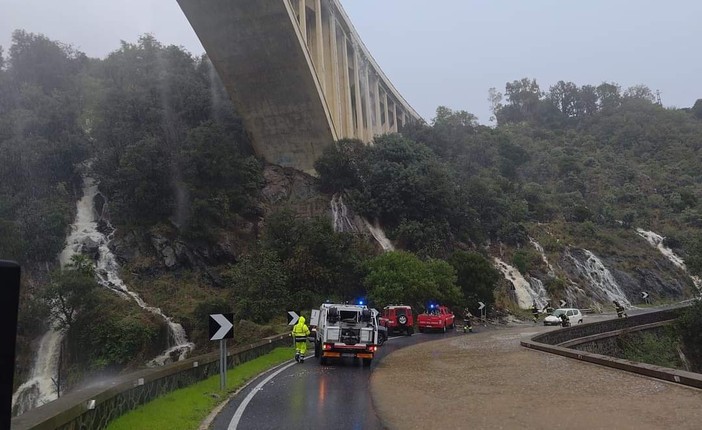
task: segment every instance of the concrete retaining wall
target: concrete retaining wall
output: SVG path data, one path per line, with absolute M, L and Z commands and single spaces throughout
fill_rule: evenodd
M 657 329 L 674 321 L 682 312 L 681 307 L 657 312 L 653 312 L 621 319 L 615 319 L 561 329 L 535 336 L 531 340 L 521 341 L 521 345 L 528 348 L 556 354 L 566 357 L 606 366 L 668 381 L 698 388 L 702 388 L 702 374 L 695 373 L 641 363 L 583 350 L 590 349 L 606 352 L 609 346 L 619 335 L 635 331 Z
M 146 369 L 116 378 L 100 384 L 76 390 L 55 401 L 31 410 L 12 420 L 12 430 L 95 430 L 104 429 L 108 423 L 124 413 L 150 401 L 159 396 L 174 390 L 185 387 L 219 373 L 219 351 L 185 360 L 162 367 Z M 258 342 L 229 350 L 227 364 L 229 368 L 271 352 L 275 347 L 292 345 L 288 334 L 266 338 Z

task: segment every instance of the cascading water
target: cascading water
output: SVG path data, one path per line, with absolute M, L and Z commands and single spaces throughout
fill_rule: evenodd
M 494 260 L 496 268 L 502 273 L 505 278 L 511 282 L 514 287 L 519 307 L 523 309 L 531 308 L 534 301 L 540 309 L 546 306 L 547 298 L 545 289 L 540 281 L 533 284 L 541 291 L 535 290 L 530 282 L 525 279 L 517 269 L 509 265 L 495 256 Z
M 195 345 L 188 341 L 184 330 L 181 325 L 174 322 L 157 308 L 149 306 L 135 293 L 128 290 L 118 275 L 119 267 L 108 245 L 112 238 L 114 230 L 108 225 L 110 233 L 107 237 L 99 231 L 94 208 L 94 199 L 99 193 L 97 184 L 92 179 L 85 177 L 83 185 L 83 196 L 77 203 L 77 215 L 66 241 L 67 245 L 58 256 L 62 267 L 70 263 L 72 256 L 82 253 L 92 252 L 97 249 L 98 259 L 96 272 L 99 284 L 116 292 L 125 298 L 131 297 L 142 308 L 163 318 L 169 326 L 169 347 L 158 357 L 150 361 L 149 365 L 162 365 L 171 360 L 174 355 L 183 360 Z M 36 358 L 33 365 L 30 379 L 18 387 L 12 398 L 13 415 L 18 415 L 57 398 L 57 391 L 54 381 L 58 375 L 60 347 L 65 334 L 52 323 L 52 327 L 40 340 Z
M 186 358 L 188 353 L 194 348 L 194 344 L 188 341 L 185 331 L 181 325 L 175 322 L 158 308 L 146 304 L 137 293 L 130 291 L 119 276 L 119 266 L 114 255 L 110 249 L 109 244 L 113 238 L 115 230 L 107 220 L 103 219 L 109 232 L 107 236 L 99 231 L 95 212 L 92 204 L 94 197 L 99 194 L 98 188 L 92 179 L 85 178 L 85 193 L 90 196 L 90 220 L 84 229 L 84 236 L 99 244 L 98 251 L 99 255 L 96 270 L 97 280 L 100 285 L 110 289 L 125 297 L 130 297 L 143 309 L 160 317 L 166 322 L 169 329 L 169 335 L 168 348 L 160 355 L 148 363 L 151 366 L 164 365 L 176 358 L 180 360 Z M 80 239 L 73 244 L 77 253 L 81 248 L 83 243 Z
M 359 233 L 361 230 L 354 221 L 355 217 L 345 204 L 341 195 L 336 194 L 332 198 L 330 203 L 332 215 L 332 225 L 335 232 L 352 232 Z M 363 217 L 358 217 L 361 221 L 362 225 L 378 243 L 384 251 L 394 251 L 395 249 L 393 245 L 379 225 L 377 221 L 373 224 Z
M 656 233 L 651 231 L 647 231 L 639 228 L 636 229 L 637 234 L 646 240 L 651 245 L 655 247 L 670 261 L 676 266 L 688 274 L 692 280 L 694 285 L 698 290 L 702 291 L 702 278 L 693 275 L 689 275 L 688 271 L 683 259 L 674 253 L 671 249 L 664 245 L 664 238 Z
M 338 233 L 343 232 L 358 232 L 358 229 L 351 220 L 348 208 L 345 204 L 341 195 L 335 194 L 332 198 L 330 203 L 331 207 L 333 227 L 334 231 Z
M 548 294 L 542 281 L 537 278 L 530 276 L 528 281 L 532 287 L 532 291 L 536 294 L 535 300 L 540 309 L 544 308 L 549 300 Z
M 12 398 L 12 415 L 16 416 L 36 407 L 52 401 L 58 397 L 56 385 L 54 381 L 57 379 L 58 373 L 60 346 L 65 334 L 62 330 L 52 327 L 42 337 L 39 343 L 39 348 L 32 369 L 30 379 L 19 386 Z
M 363 222 L 370 233 L 374 238 L 380 245 L 384 251 L 394 251 L 395 247 L 387 237 L 382 229 L 379 225 L 377 221 L 373 224 L 364 218 L 362 218 Z
M 548 259 L 542 246 L 534 239 L 530 237 L 529 236 L 529 240 L 532 245 L 540 254 L 543 261 L 546 265 L 548 269 L 548 275 L 553 277 L 554 275 L 555 277 L 555 271 L 548 260 Z
M 587 258 L 582 262 L 573 256 L 568 249 L 565 252 L 567 258 L 572 260 L 579 275 L 587 280 L 588 285 L 593 288 L 593 292 L 598 298 L 611 302 L 615 300 L 627 308 L 633 307 L 625 295 L 609 270 L 604 265 L 600 259 L 589 250 L 581 249 Z
M 58 397 L 56 384 L 53 382 L 58 378 L 60 349 L 65 333 L 56 327 L 55 322 L 52 321 L 50 330 L 42 336 L 29 380 L 19 386 L 13 397 L 12 403 L 13 413 L 18 415 L 36 407 L 54 400 Z M 65 266 L 70 263 L 73 256 L 99 244 L 102 236 L 92 224 L 94 224 L 94 214 L 93 201 L 97 191 L 97 185 L 89 179 L 84 179 L 83 197 L 77 202 L 77 208 L 76 217 L 66 240 L 66 245 L 58 257 L 61 267 Z

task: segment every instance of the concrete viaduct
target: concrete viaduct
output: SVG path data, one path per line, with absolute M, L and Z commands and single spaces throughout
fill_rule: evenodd
M 177 0 L 221 78 L 251 137 L 256 153 L 270 162 L 308 172 L 314 171 L 313 164 L 327 145 L 342 138 L 357 138 L 369 144 L 375 135 L 391 132 L 400 132 L 405 125 L 421 119 L 420 115 L 403 99 L 369 53 L 338 0 Z

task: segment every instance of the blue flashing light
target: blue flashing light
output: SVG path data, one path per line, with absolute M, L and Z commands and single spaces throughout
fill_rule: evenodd
M 436 307 L 435 306 L 434 304 L 430 304 L 430 308 L 432 309 Z
M 364 301 L 363 300 L 359 300 L 358 304 L 360 305 L 364 305 Z

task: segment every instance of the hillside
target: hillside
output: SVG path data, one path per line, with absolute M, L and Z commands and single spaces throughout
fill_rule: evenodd
M 391 135 L 377 136 L 372 147 L 352 140 L 333 143 L 316 164 L 318 178 L 265 163 L 253 154 L 245 131 L 208 59 L 144 36 L 135 43 L 124 43 L 105 59 L 94 59 L 43 36 L 18 31 L 0 70 L 0 248 L 0 258 L 16 259 L 26 267 L 21 302 L 19 381 L 30 380 L 35 352 L 49 340 L 67 350 L 60 367 L 66 386 L 75 386 L 86 376 L 163 363 L 208 349 L 207 314 L 233 311 L 239 323 L 235 330 L 239 343 L 284 329 L 285 309 L 310 309 L 326 299 L 349 300 L 366 297 L 378 308 L 390 302 L 407 302 L 419 309 L 432 299 L 460 308 L 486 301 L 492 315 L 564 299 L 574 306 L 596 309 L 611 306 L 612 299 L 639 306 L 643 290 L 655 302 L 685 299 L 699 293 L 691 274 L 702 273 L 702 100 L 690 109 L 663 108 L 644 85 L 624 90 L 612 83 L 580 87 L 564 81 L 544 92 L 530 79 L 507 83 L 504 97 L 493 90 L 496 127 L 479 126 L 471 114 L 439 107 L 431 124 L 420 124 Z M 71 226 L 81 224 L 67 240 Z

